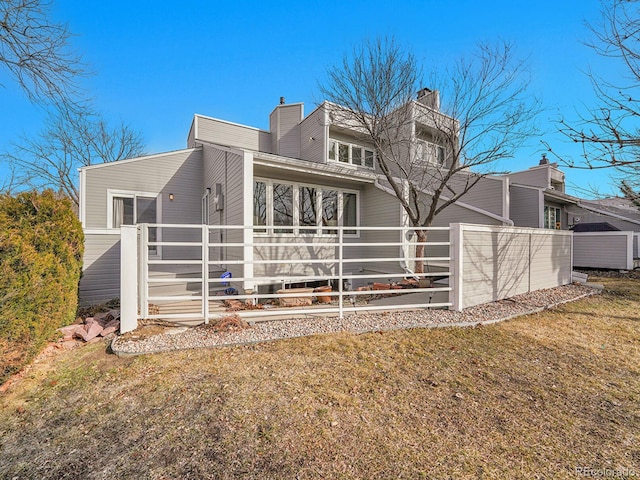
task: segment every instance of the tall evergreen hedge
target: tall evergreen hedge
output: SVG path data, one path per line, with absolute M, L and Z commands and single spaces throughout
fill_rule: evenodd
M 69 200 L 57 198 L 53 191 L 23 193 L 16 196 L 0 195 L 0 343 L 9 353 L 1 358 L 0 379 L 17 370 L 30 360 L 54 334 L 58 327 L 69 324 L 74 320 L 78 301 L 78 284 L 82 268 L 83 240 L 82 228 Z

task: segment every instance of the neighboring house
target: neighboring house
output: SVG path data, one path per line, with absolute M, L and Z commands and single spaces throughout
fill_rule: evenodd
M 510 217 L 516 226 L 565 230 L 573 230 L 576 234 L 574 238 L 574 266 L 581 267 L 630 269 L 638 265 L 640 254 L 639 236 L 640 228 L 640 212 L 621 199 L 588 200 L 565 194 L 565 176 L 555 163 L 550 163 L 544 155 L 539 165 L 507 175 L 509 182 L 509 201 Z
M 525 226 L 539 228 L 571 229 L 579 223 L 594 223 L 607 222 L 620 230 L 640 232 L 640 213 L 619 199 L 588 200 L 565 194 L 565 175 L 558 167 L 557 163 L 551 163 L 543 156 L 540 164 L 529 169 L 508 174 L 510 195 L 510 217 L 516 226 Z
M 302 103 L 286 104 L 283 98 L 269 116 L 269 131 L 259 129 L 201 115 L 195 115 L 187 136 L 187 149 L 81 168 L 80 173 L 80 215 L 85 233 L 84 271 L 80 286 L 81 302 L 86 304 L 120 297 L 120 225 L 141 223 L 232 225 L 251 226 L 255 229 L 220 231 L 220 240 L 246 245 L 226 252 L 225 258 L 212 257 L 223 265 L 225 260 L 255 257 L 283 261 L 267 265 L 239 264 L 229 268 L 234 277 L 251 277 L 261 274 L 312 274 L 314 264 L 293 266 L 287 263 L 286 253 L 270 247 L 246 248 L 248 243 L 266 243 L 275 236 L 301 245 L 301 255 L 322 256 L 322 248 L 313 248 L 315 239 L 326 243 L 337 236 L 333 226 L 393 227 L 407 225 L 405 213 L 378 170 L 375 149 L 354 130 L 333 120 L 331 105 L 325 102 L 305 117 Z M 484 179 L 460 201 L 450 206 L 436 218 L 434 226 L 448 226 L 451 221 L 495 225 L 512 225 L 508 208 L 508 178 L 491 177 Z M 431 95 L 438 92 L 424 91 L 413 106 L 417 114 L 412 130 L 420 146 L 416 152 L 430 168 L 441 168 L 446 160 L 442 147 L 431 142 L 430 127 L 420 122 L 420 110 L 437 111 L 437 103 Z M 197 239 L 200 232 L 195 229 L 152 229 L 149 239 L 176 242 Z M 150 252 L 151 257 L 167 259 L 188 254 L 188 246 L 164 247 L 155 246 Z M 371 246 L 365 254 L 379 258 L 389 256 L 384 247 Z M 345 230 L 345 240 L 371 237 L 372 233 Z M 377 267 L 382 274 L 388 269 L 407 269 L 407 265 Z M 353 265 L 354 269 L 367 270 L 371 265 Z M 378 233 L 374 241 L 384 242 L 386 236 Z M 238 288 L 260 287 L 246 282 Z M 397 241 L 397 233 L 388 232 L 393 241 Z

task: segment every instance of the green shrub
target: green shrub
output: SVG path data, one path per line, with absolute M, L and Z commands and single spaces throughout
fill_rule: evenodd
M 57 198 L 52 191 L 23 193 L 16 196 L 0 195 L 0 345 L 9 352 L 3 356 L 0 380 L 20 368 L 33 357 L 54 334 L 56 329 L 73 322 L 77 306 L 78 284 L 82 268 L 83 238 L 82 228 L 69 200 Z

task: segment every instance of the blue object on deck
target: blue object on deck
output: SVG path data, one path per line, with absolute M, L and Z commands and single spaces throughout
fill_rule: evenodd
M 222 279 L 232 278 L 232 273 L 228 271 L 226 271 L 219 277 Z M 231 284 L 228 282 L 221 282 L 221 285 L 224 286 L 228 286 Z

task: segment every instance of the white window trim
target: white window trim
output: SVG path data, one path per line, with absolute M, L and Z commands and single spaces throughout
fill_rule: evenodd
M 351 143 L 333 138 L 329 138 L 329 147 L 327 151 L 327 160 L 330 162 L 342 165 L 346 165 L 354 167 L 365 168 L 368 170 L 375 170 L 377 157 L 375 149 L 364 145 Z M 343 162 L 339 160 L 339 145 L 346 145 L 348 148 L 348 162 Z M 353 148 L 357 148 L 362 150 L 361 164 L 356 164 L 352 163 L 353 159 Z M 372 166 L 367 166 L 364 164 L 366 155 L 364 154 L 367 150 L 373 152 L 373 162 Z M 329 154 L 332 142 L 335 142 L 336 146 L 336 158 L 334 159 L 329 158 Z
M 266 200 L 267 204 L 266 213 L 266 226 L 254 226 L 254 234 L 260 236 L 289 237 L 302 235 L 306 237 L 316 237 L 335 238 L 337 234 L 322 233 L 325 230 L 329 230 L 333 227 L 319 224 L 322 218 L 322 190 L 333 190 L 338 192 L 338 212 L 339 226 L 342 226 L 344 202 L 343 197 L 343 193 L 348 193 L 355 194 L 356 198 L 356 224 L 353 228 L 360 227 L 360 202 L 361 192 L 357 190 L 316 184 L 291 182 L 258 177 L 254 177 L 254 182 L 262 182 L 267 185 L 266 192 Z M 273 184 L 291 185 L 293 189 L 293 226 L 273 226 Z M 299 222 L 299 191 L 300 187 L 316 188 L 316 234 L 307 229 L 301 230 Z M 358 229 L 356 234 L 351 234 L 343 233 L 343 237 L 348 238 L 360 238 L 360 232 Z M 274 233 L 275 228 L 281 229 L 288 228 L 292 228 L 292 233 Z M 257 232 L 256 229 L 264 229 L 266 232 Z
M 549 205 L 544 205 L 543 212 L 543 227 L 547 229 L 558 230 L 562 227 L 562 210 L 560 207 Z M 554 219 L 553 226 L 550 220 L 551 214 L 553 210 Z M 558 229 L 556 225 L 560 224 L 560 228 Z
M 132 198 L 141 197 L 156 198 L 156 212 L 157 216 L 156 221 L 158 224 L 162 223 L 162 194 L 158 192 L 149 192 L 137 191 L 123 190 L 107 189 L 107 230 L 111 232 L 120 232 L 120 227 L 113 227 L 113 201 L 114 197 L 119 197 Z M 161 247 L 157 246 L 156 253 L 149 256 L 157 257 L 161 257 Z M 158 229 L 157 241 L 162 242 L 161 229 Z
M 444 153 L 444 147 L 436 143 L 425 140 L 417 140 L 416 146 L 415 159 L 416 163 L 422 163 L 431 165 L 439 167 L 443 167 L 446 163 L 446 159 Z M 443 150 L 443 161 L 441 162 L 438 161 L 438 152 L 439 148 Z M 419 155 L 419 148 L 421 147 L 425 150 L 423 156 Z M 430 155 L 430 149 L 433 153 L 433 155 Z

